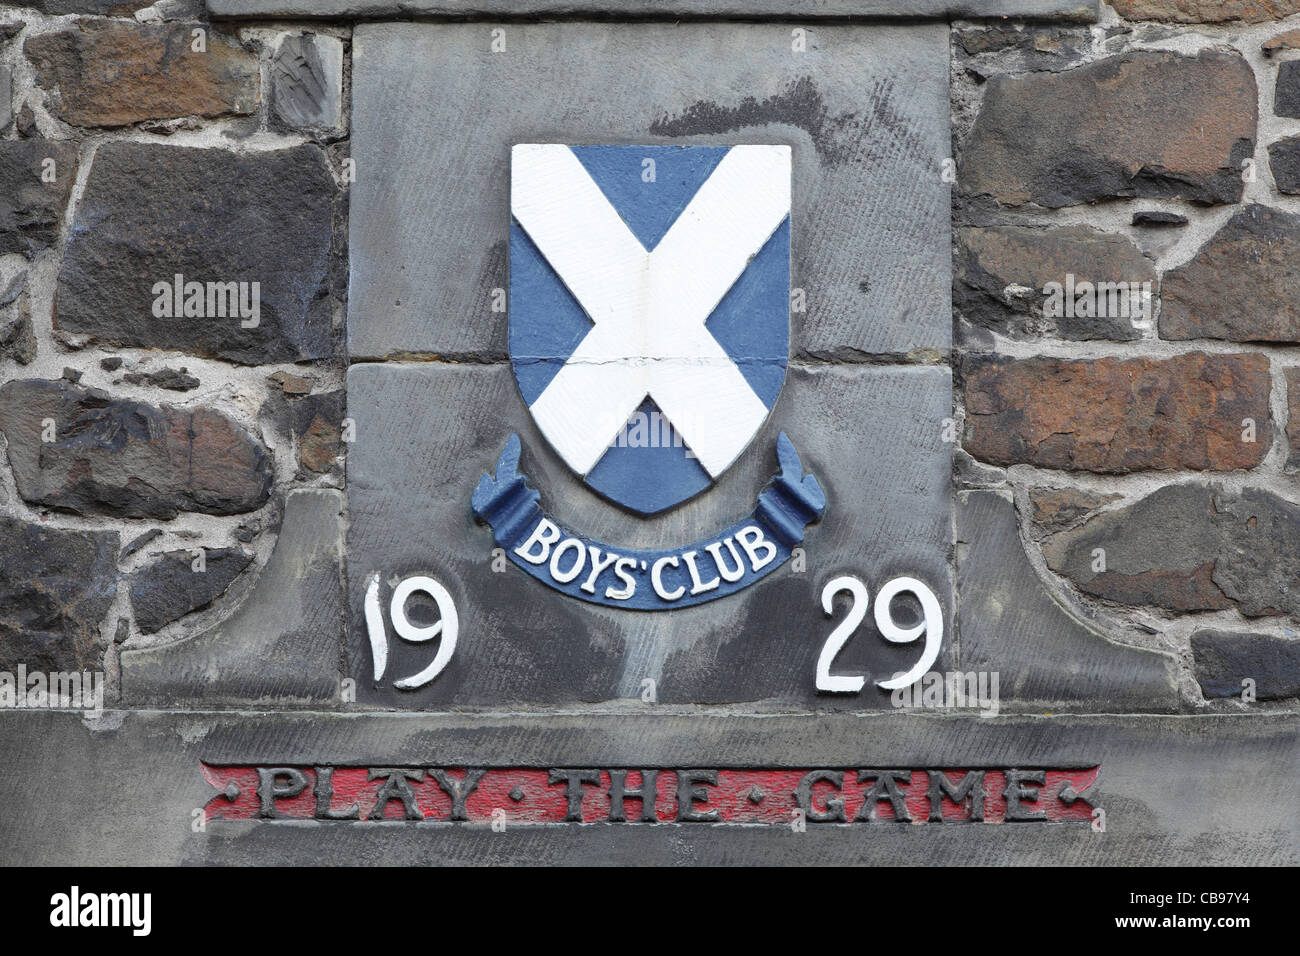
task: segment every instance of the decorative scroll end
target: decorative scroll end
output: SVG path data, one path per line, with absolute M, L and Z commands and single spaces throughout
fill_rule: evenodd
M 1068 807 L 1073 805 L 1077 801 L 1082 801 L 1089 807 L 1093 806 L 1088 794 L 1096 780 L 1099 769 L 1099 765 L 1082 774 L 1077 783 L 1083 783 L 1081 787 L 1076 786 L 1076 781 L 1067 780 L 1058 791 L 1057 799 L 1064 805 Z
M 471 498 L 471 504 L 474 514 L 493 528 L 497 541 L 509 537 L 514 528 L 538 514 L 540 493 L 528 487 L 526 477 L 519 472 L 521 442 L 517 434 L 511 434 L 498 460 L 495 475 L 483 473 Z
M 815 509 L 815 518 L 820 519 L 826 510 L 826 496 L 816 477 L 811 474 L 804 474 L 800 457 L 793 443 L 785 432 L 781 432 L 778 437 L 777 444 L 778 461 L 781 467 L 780 481 L 791 486 L 798 487 L 802 492 L 801 496 L 811 508 Z
M 815 476 L 804 473 L 800 456 L 786 433 L 780 432 L 777 442 L 777 455 L 781 470 L 769 487 L 759 495 L 759 513 L 775 534 L 788 549 L 803 540 L 805 527 L 821 518 L 827 507 L 826 496 Z

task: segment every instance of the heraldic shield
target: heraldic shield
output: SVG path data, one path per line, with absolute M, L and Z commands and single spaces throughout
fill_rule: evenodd
M 648 515 L 670 508 L 704 491 L 739 457 L 763 425 L 784 384 L 789 345 L 791 159 L 789 146 L 741 145 L 731 147 L 522 144 L 512 150 L 509 328 L 510 357 L 523 400 L 550 446 L 594 491 L 632 512 Z

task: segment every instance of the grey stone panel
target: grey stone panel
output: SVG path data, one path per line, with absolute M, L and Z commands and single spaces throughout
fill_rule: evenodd
M 1017 17 L 1085 22 L 1096 21 L 1099 10 L 1098 0 L 811 0 L 623 0 L 615 5 L 608 0 L 207 0 L 208 11 L 215 17 L 282 16 L 296 18 L 323 17 L 409 18 L 415 16 L 463 16 L 608 15 L 614 10 L 624 17 L 733 17 L 749 19 L 775 17 L 805 20 L 823 17 L 847 17 L 856 19 Z
M 934 587 L 951 621 L 950 446 L 942 441 L 942 421 L 951 415 L 951 375 L 946 367 L 795 366 L 770 418 L 748 450 L 711 490 L 652 520 L 636 517 L 602 500 L 572 474 L 535 429 L 520 398 L 509 366 L 363 363 L 349 369 L 349 412 L 357 428 L 348 461 L 349 668 L 363 701 L 406 709 L 527 704 L 568 704 L 640 697 L 642 679 L 655 679 L 661 703 L 763 702 L 764 707 L 862 710 L 892 706 L 888 694 L 870 685 L 861 695 L 817 695 L 814 664 L 842 609 L 830 620 L 821 611 L 820 590 L 831 577 L 848 572 L 862 577 L 873 595 L 889 579 L 906 573 Z M 580 534 L 629 549 L 689 545 L 729 526 L 753 510 L 755 497 L 777 471 L 775 441 L 784 429 L 829 498 L 827 515 L 806 537 L 807 572 L 795 574 L 789 564 L 739 594 L 690 608 L 645 612 L 600 607 L 565 597 L 510 565 L 498 574 L 491 571 L 492 534 L 474 521 L 469 498 L 481 473 L 492 470 L 509 433 L 519 433 L 524 449 L 520 467 L 541 494 L 543 508 Z M 429 573 L 448 587 L 457 603 L 461 634 L 447 669 L 422 691 L 395 691 L 390 680 L 415 673 L 430 661 L 431 647 L 395 641 L 384 686 L 375 686 L 363 610 L 364 587 L 376 571 L 384 579 Z M 868 618 L 840 654 L 833 672 L 884 678 L 913 666 L 920 645 L 886 645 Z
M 71 713 L 0 711 L 0 790 L 0 841 L 11 864 L 464 864 L 848 864 L 942 861 L 953 864 L 1296 865 L 1300 860 L 1294 780 L 1298 738 L 1296 716 L 1074 717 L 939 718 L 917 715 L 745 717 L 695 713 L 586 716 L 305 714 L 292 715 L 113 713 L 94 723 Z M 214 822 L 197 834 L 190 829 L 191 812 L 216 795 L 201 775 L 199 763 L 275 765 L 619 767 L 1101 767 L 1086 799 L 1107 812 L 1104 834 L 1082 824 L 812 825 L 798 835 L 785 826 L 635 825 L 514 825 L 497 834 L 486 825 Z
M 1115 644 L 1071 615 L 1048 592 L 1028 560 L 1018 535 L 1013 504 L 996 491 L 969 491 L 958 495 L 956 528 L 958 545 L 957 589 L 961 599 L 958 615 L 959 656 L 961 669 L 999 671 L 1003 706 L 1061 705 L 1095 711 L 1166 712 L 1178 709 L 1175 662 L 1169 655 Z
M 507 289 L 510 146 L 523 142 L 668 144 L 789 144 L 793 149 L 792 285 L 807 290 L 807 312 L 792 316 L 792 353 L 826 356 L 948 350 L 950 343 L 950 187 L 941 180 L 941 160 L 950 154 L 947 26 L 809 27 L 806 53 L 792 53 L 789 26 L 746 23 L 644 24 L 551 23 L 508 26 L 505 53 L 491 53 L 489 24 L 371 24 L 356 29 L 353 51 L 353 150 L 359 178 L 351 188 L 349 346 L 352 359 L 432 354 L 475 359 L 506 354 L 507 316 L 491 311 L 493 288 Z
M 127 704 L 202 705 L 225 702 L 298 702 L 337 699 L 340 688 L 342 605 L 340 574 L 342 493 L 330 489 L 292 491 L 286 498 L 284 519 L 273 554 L 242 605 L 226 620 L 191 638 L 162 647 L 123 651 L 121 658 L 122 697 Z

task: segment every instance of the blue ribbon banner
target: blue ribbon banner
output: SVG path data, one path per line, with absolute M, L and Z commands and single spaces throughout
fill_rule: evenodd
M 484 473 L 472 495 L 474 515 L 491 526 L 495 540 L 517 566 L 546 585 L 574 598 L 610 607 L 641 610 L 665 610 L 697 604 L 734 594 L 780 567 L 804 537 L 805 526 L 822 518 L 826 508 L 826 497 L 816 477 L 804 474 L 798 452 L 783 431 L 776 442 L 780 472 L 761 493 L 752 514 L 722 531 L 695 544 L 667 550 L 629 550 L 593 541 L 569 530 L 542 511 L 539 492 L 527 485 L 527 477 L 518 471 L 522 443 L 512 433 L 498 461 L 495 476 Z

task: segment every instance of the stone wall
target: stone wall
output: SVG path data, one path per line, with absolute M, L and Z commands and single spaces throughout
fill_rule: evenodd
M 986 488 L 1014 499 L 1020 542 L 1048 593 L 1122 643 L 1178 655 L 1182 708 L 1235 707 L 1241 675 L 1261 675 L 1260 698 L 1295 697 L 1300 684 L 1295 625 L 1300 618 L 1300 515 L 1298 496 L 1300 362 L 1300 32 L 1286 4 L 1122 3 L 1090 23 L 952 20 L 950 33 L 953 148 L 953 295 L 957 501 Z M 0 334 L 4 593 L 0 635 L 5 661 L 106 668 L 115 694 L 118 650 L 162 645 L 211 628 L 232 614 L 268 562 L 290 491 L 344 488 L 344 385 L 352 22 L 209 20 L 200 0 L 115 4 L 89 0 L 0 5 Z M 162 283 L 261 280 L 260 321 L 195 322 L 160 316 L 142 277 Z M 1096 310 L 1050 301 L 1045 286 L 1068 282 L 1125 284 Z
M 46 820 L 45 845 L 83 862 L 106 858 L 84 824 L 125 805 L 114 862 L 318 861 L 323 846 L 347 858 L 531 861 L 537 848 L 454 827 L 422 843 L 391 829 L 367 843 L 345 827 L 189 830 L 190 814 L 222 797 L 213 766 L 508 766 L 528 768 L 670 766 L 1096 767 L 1113 834 L 1098 845 L 1086 827 L 1007 828 L 995 838 L 904 828 L 852 845 L 830 831 L 775 849 L 756 831 L 538 841 L 567 860 L 919 859 L 1234 863 L 1294 861 L 1294 743 L 1300 687 L 1300 6 L 1280 0 L 998 0 L 826 0 L 804 23 L 780 0 L 525 0 L 0 0 L 0 670 L 104 671 L 108 715 L 0 714 L 0 805 L 72 808 Z M 602 501 L 554 456 L 520 401 L 507 346 L 511 143 L 789 144 L 793 156 L 790 363 L 760 442 L 706 494 L 649 520 Z M 652 615 L 579 603 L 500 562 L 469 497 L 512 433 L 523 437 L 524 467 L 586 534 L 650 550 L 732 524 L 772 477 L 783 430 L 826 490 L 827 519 L 808 529 L 806 561 L 727 600 Z M 1002 673 L 1001 716 L 908 714 L 873 682 L 857 697 L 819 692 L 813 670 L 837 615 L 821 589 L 838 574 L 929 581 L 948 626 L 934 670 Z M 382 682 L 366 595 L 424 573 L 443 581 L 459 609 L 462 640 L 441 679 L 413 690 L 393 681 L 428 662 L 427 645 L 395 648 Z M 917 649 L 866 637 L 870 616 L 837 665 L 876 678 L 911 666 Z M 78 756 L 53 768 L 46 741 Z M 484 56 L 502 38 L 511 56 Z
M 0 545 L 0 647 L 6 667 L 106 669 L 116 699 L 118 649 L 173 642 L 225 620 L 263 573 L 283 519 L 285 496 L 298 489 L 326 489 L 338 499 L 343 482 L 343 324 L 347 281 L 344 159 L 348 155 L 346 73 L 351 31 L 344 25 L 225 26 L 209 23 L 202 2 L 106 3 L 90 1 L 0 5 L 0 379 L 0 425 L 7 453 L 0 484 L 5 516 Z M 259 315 L 204 322 L 185 317 L 185 285 L 216 282 L 259 281 Z M 171 294 L 154 293 L 155 282 L 171 283 Z
M 957 183 L 954 195 L 954 314 L 962 433 L 958 487 L 1006 489 L 1015 500 L 1022 541 L 1036 572 L 1061 599 L 1088 609 L 1118 641 L 1178 652 L 1185 707 L 1233 706 L 1244 676 L 1258 670 L 1260 698 L 1294 698 L 1300 685 L 1296 669 L 1300 538 L 1295 417 L 1300 335 L 1300 217 L 1294 168 L 1299 144 L 1290 84 L 1300 39 L 1287 4 L 1124 2 L 1089 26 L 953 23 L 952 82 Z M 1123 283 L 1138 290 L 1130 308 L 1064 309 L 1044 287 L 1076 281 Z

